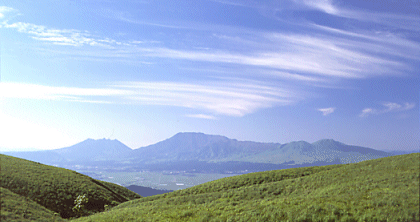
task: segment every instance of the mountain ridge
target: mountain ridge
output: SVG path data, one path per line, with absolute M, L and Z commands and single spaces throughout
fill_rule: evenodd
M 97 140 L 88 139 L 74 145 L 54 150 L 18 152 L 6 152 L 6 154 L 51 165 L 61 165 L 65 163 L 74 164 L 89 164 L 90 166 L 105 165 L 120 167 L 125 166 L 143 166 L 169 163 L 195 161 L 206 163 L 240 162 L 272 164 L 318 164 L 349 163 L 389 156 L 393 154 L 365 147 L 349 145 L 330 139 L 322 139 L 312 143 L 304 141 L 294 141 L 287 143 L 268 143 L 248 141 L 241 141 L 218 135 L 212 135 L 196 132 L 180 132 L 169 138 L 148 146 L 132 149 L 117 140 L 101 139 Z
M 57 154 L 64 156 L 68 161 L 83 160 L 108 160 L 111 156 L 113 160 L 114 159 L 118 159 L 123 158 L 128 155 L 128 153 L 133 150 L 121 142 L 115 139 L 113 140 L 103 139 L 96 140 L 92 139 L 87 139 L 81 142 L 71 146 L 58 149 L 54 150 Z

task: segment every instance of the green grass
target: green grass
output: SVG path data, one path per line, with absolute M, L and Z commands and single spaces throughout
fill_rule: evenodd
M 221 179 L 203 184 L 194 187 L 165 194 L 143 198 L 123 203 L 108 211 L 77 219 L 76 221 L 203 221 L 419 221 L 419 153 L 415 153 L 372 160 L 351 164 L 301 168 L 254 173 Z
M 51 211 L 59 213 L 61 217 L 68 218 L 78 216 L 71 210 L 78 195 L 87 194 L 89 201 L 85 207 L 87 214 L 103 211 L 105 205 L 114 206 L 126 201 L 140 198 L 140 196 L 123 187 L 113 184 L 96 180 L 77 172 L 61 168 L 49 166 L 34 162 L 22 159 L 4 155 L 0 155 L 1 172 L 0 173 L 0 187 L 5 188 L 14 193 L 32 201 L 42 206 Z
M 14 193 L 7 189 L 0 186 L 1 216 L 1 221 L 6 221 L 13 222 L 32 221 L 49 222 L 54 221 L 58 222 L 67 220 L 62 219 L 59 215 L 55 215 L 53 211 L 49 210 L 35 202 L 29 199 Z

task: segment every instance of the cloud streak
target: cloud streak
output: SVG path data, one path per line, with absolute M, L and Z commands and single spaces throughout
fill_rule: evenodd
M 212 120 L 216 119 L 216 117 L 211 115 L 201 114 L 188 114 L 190 115 L 186 115 L 186 117 L 194 118 L 203 119 L 207 119 Z
M 390 33 L 380 33 L 369 31 L 349 31 L 312 24 L 313 31 L 309 34 L 266 32 L 257 31 L 248 37 L 228 36 L 217 38 L 220 44 L 214 45 L 228 45 L 233 47 L 227 49 L 223 48 L 219 49 L 208 47 L 204 50 L 193 48 L 172 48 L 151 46 L 143 41 L 133 40 L 120 40 L 92 35 L 87 31 L 83 31 L 72 29 L 56 29 L 24 22 L 9 23 L 7 19 L 1 23 L 3 28 L 14 29 L 29 36 L 35 40 L 56 45 L 73 46 L 78 49 L 55 50 L 59 53 L 71 54 L 90 59 L 120 59 L 136 61 L 145 60 L 144 63 L 153 64 L 153 60 L 161 58 L 220 64 L 228 64 L 255 67 L 260 70 L 255 74 L 268 76 L 272 78 L 283 79 L 306 82 L 317 82 L 332 79 L 354 79 L 367 78 L 384 75 L 403 75 L 408 70 L 414 69 L 412 64 L 420 61 L 420 44 L 400 36 Z M 294 1 L 299 4 L 331 14 L 339 15 L 342 10 L 334 6 L 331 1 L 326 0 L 317 2 L 309 1 Z M 0 13 L 13 10 L 12 8 L 2 7 Z M 119 14 L 118 19 L 125 16 Z M 244 51 L 238 49 L 250 49 Z
M 6 21 L 2 21 L 2 27 L 7 28 L 15 29 L 19 32 L 29 34 L 33 39 L 45 42 L 49 42 L 56 45 L 82 46 L 84 45 L 95 46 L 109 46 L 112 44 L 120 45 L 121 43 L 111 39 L 107 38 L 102 39 L 91 35 L 88 31 L 83 32 L 78 30 L 73 29 L 69 30 L 52 29 L 44 26 L 28 23 L 22 22 L 18 22 L 10 24 Z
M 14 10 L 13 8 L 5 6 L 0 6 L 0 19 L 4 18 L 5 16 L 4 14 L 8 12 L 10 12 Z
M 32 84 L 0 82 L 0 100 L 5 99 L 28 99 L 49 100 L 90 103 L 121 104 L 155 105 L 164 106 L 183 107 L 198 110 L 203 110 L 216 115 L 241 116 L 251 113 L 263 108 L 281 105 L 288 105 L 299 99 L 294 92 L 286 90 L 282 90 L 266 85 L 249 84 L 230 82 L 216 82 L 212 84 L 205 83 L 207 85 L 163 82 L 129 82 L 117 83 L 101 88 L 56 87 Z M 213 119 L 212 115 L 190 115 L 188 117 Z
M 366 117 L 370 115 L 377 115 L 392 112 L 400 112 L 410 110 L 414 108 L 415 107 L 415 103 L 407 103 L 401 104 L 389 102 L 384 102 L 386 103 L 381 104 L 385 107 L 382 109 L 366 108 L 362 110 L 361 114 L 358 116 L 362 117 Z
M 332 15 L 349 19 L 352 19 L 364 22 L 371 22 L 383 25 L 414 31 L 420 31 L 420 19 L 418 16 L 404 15 L 385 13 L 371 12 L 356 10 L 352 10 L 340 7 L 334 4 L 333 0 L 321 0 L 317 1 L 307 0 L 293 0 L 299 5 L 303 5 L 311 9 L 313 9 Z
M 317 110 L 321 112 L 322 112 L 323 116 L 326 116 L 334 112 L 336 108 L 334 107 L 331 107 L 327 108 L 321 108 Z

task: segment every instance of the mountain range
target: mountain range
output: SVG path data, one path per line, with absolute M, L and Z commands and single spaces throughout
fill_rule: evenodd
M 108 167 L 114 169 L 148 169 L 163 170 L 167 169 L 188 170 L 207 167 L 213 169 L 229 167 L 236 170 L 246 169 L 256 171 L 304 166 L 313 166 L 352 163 L 395 155 L 395 154 L 364 147 L 347 145 L 331 139 L 325 139 L 312 143 L 297 141 L 283 144 L 277 143 L 266 143 L 247 141 L 240 141 L 222 136 L 188 132 L 186 133 L 179 133 L 170 138 L 155 144 L 133 150 L 117 140 L 101 139 L 97 140 L 89 139 L 69 147 L 54 150 L 22 152 L 6 152 L 5 154 L 38 162 L 51 165 L 65 166 L 76 165 L 95 167 Z

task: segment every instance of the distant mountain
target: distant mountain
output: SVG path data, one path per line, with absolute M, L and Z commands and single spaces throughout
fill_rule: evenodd
M 244 141 L 239 141 L 222 136 L 214 135 L 208 135 L 201 133 L 178 133 L 173 137 L 149 146 L 133 150 L 131 158 L 139 162 L 148 163 L 153 163 L 179 161 L 193 160 L 200 161 L 216 161 L 224 159 L 238 159 L 247 156 L 255 155 L 255 154 L 278 147 L 281 144 L 275 143 L 263 143 Z
M 350 163 L 390 156 L 392 154 L 368 148 L 348 145 L 329 139 L 320 140 L 312 144 L 304 141 L 297 141 L 284 144 L 276 143 L 262 143 L 246 141 L 239 141 L 222 136 L 208 135 L 201 133 L 179 133 L 174 136 L 161 142 L 145 147 L 133 150 L 131 157 L 132 161 L 140 163 L 146 163 L 150 164 L 185 161 L 227 162 L 234 161 L 256 163 L 283 164 L 296 164 L 300 165 L 310 163 L 317 163 L 322 165 L 330 163 Z
M 101 161 L 118 160 L 126 158 L 132 150 L 132 149 L 127 146 L 119 141 L 118 140 L 100 139 L 98 140 L 88 139 L 84 141 L 69 147 L 54 150 L 54 152 L 58 154 L 64 158 L 68 161 Z
M 318 166 L 345 163 L 352 163 L 394 155 L 393 154 L 369 148 L 347 145 L 331 139 L 325 139 L 312 143 L 297 141 L 283 144 L 277 143 L 264 143 L 248 141 L 240 141 L 217 135 L 207 135 L 203 133 L 188 133 L 179 133 L 170 138 L 155 144 L 133 150 L 117 140 L 102 139 L 98 140 L 89 139 L 69 147 L 46 151 L 20 152 L 9 152 L 5 154 L 52 165 L 57 165 L 68 168 L 70 166 L 99 167 L 106 170 L 137 170 L 141 169 L 158 170 L 172 169 L 181 170 L 212 168 L 213 171 L 218 172 L 222 169 L 229 167 L 236 170 L 226 170 L 238 172 L 244 167 L 248 168 L 242 170 L 273 169 L 281 169 L 304 166 Z
M 124 144 L 117 140 L 102 139 L 96 140 L 90 139 L 85 140 L 72 146 L 53 150 L 41 151 L 12 152 L 5 152 L 5 154 L 29 160 L 43 163 L 52 165 L 57 164 L 62 164 L 67 162 L 78 163 L 82 163 L 98 161 L 112 161 L 121 160 L 127 157 L 133 150 Z
M 45 151 L 30 151 L 10 152 L 5 152 L 4 154 L 24 159 L 42 163 L 44 164 L 53 165 L 59 163 L 67 162 L 66 161 L 66 159 L 57 153 L 52 150 L 47 150 Z

